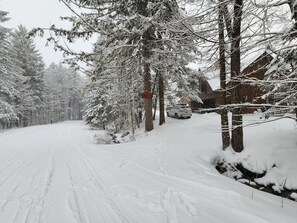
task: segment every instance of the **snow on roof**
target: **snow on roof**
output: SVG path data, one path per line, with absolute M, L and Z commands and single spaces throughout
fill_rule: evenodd
M 262 55 L 266 52 L 271 55 L 273 54 L 269 49 L 265 48 L 253 48 L 253 49 L 244 54 L 241 59 L 241 72 L 256 60 Z
M 212 69 L 208 69 L 210 70 L 204 71 L 204 75 L 207 79 L 207 83 L 208 82 L 210 86 L 213 91 L 221 89 L 220 88 L 220 79 L 219 74 L 220 76 L 220 71 L 218 69 L 214 70 Z
M 185 66 L 189 68 L 190 68 L 190 69 L 195 71 L 204 70 L 206 66 L 207 67 L 211 65 L 209 64 L 205 61 L 201 60 L 197 60 L 195 61 L 190 62 Z
M 264 51 L 260 50 L 256 50 L 258 51 L 253 51 L 248 53 L 248 55 L 247 55 L 241 59 L 241 71 L 242 71 L 252 63 L 264 53 Z
M 215 69 L 210 69 L 207 71 L 205 71 L 205 77 L 209 79 L 213 79 L 219 77 L 220 75 L 220 70 L 219 69 L 213 70 Z
M 199 70 L 199 69 L 201 66 L 201 64 L 197 63 L 190 62 L 190 63 L 186 66 L 192 70 Z
M 268 51 L 265 49 L 256 49 L 256 50 L 248 52 L 245 56 L 243 56 L 241 63 L 241 71 L 242 71 L 256 60 L 263 54 Z M 219 74 L 220 76 L 220 71 L 218 70 L 210 70 L 204 73 L 205 77 L 210 78 L 207 80 L 209 84 L 213 91 L 221 89 L 220 88 L 220 79 Z M 228 81 L 229 80 L 229 76 L 228 73 L 226 77 Z
M 213 91 L 221 89 L 220 88 L 220 78 L 218 77 L 215 78 L 207 80 L 209 84 Z

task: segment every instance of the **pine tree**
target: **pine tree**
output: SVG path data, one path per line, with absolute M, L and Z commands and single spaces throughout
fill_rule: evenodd
M 126 58 L 125 55 L 129 56 L 128 52 L 116 50 L 112 53 L 104 53 L 107 48 L 104 48 L 105 38 L 101 36 L 96 45 L 94 51 L 96 56 L 94 62 L 95 60 L 96 67 L 90 77 L 91 81 L 87 88 L 87 96 L 85 114 L 85 119 L 89 123 L 94 125 L 95 124 L 101 127 L 106 127 L 110 130 L 114 131 L 125 130 L 131 130 L 133 134 L 136 125 L 139 125 L 139 120 L 137 117 L 138 110 L 136 105 L 139 105 L 139 95 L 141 91 L 141 76 L 138 69 L 134 68 L 138 66 L 139 61 L 137 57 Z M 96 117 L 92 114 L 97 114 L 97 117 Z M 114 57 L 115 53 L 118 57 Z M 129 62 L 129 66 L 125 64 Z M 119 56 L 123 54 L 123 57 Z M 92 100 L 92 94 L 94 98 Z M 98 104 L 95 103 L 96 100 Z
M 17 85 L 22 79 L 20 75 L 20 71 L 14 64 L 15 60 L 14 53 L 11 48 L 8 35 L 10 31 L 6 28 L 0 25 L 0 124 L 2 124 L 2 127 L 7 128 L 13 125 L 17 125 L 18 119 L 16 112 L 15 103 L 17 97 L 20 97 L 20 93 L 17 89 Z M 0 24 L 8 20 L 7 16 L 8 12 L 0 11 Z
M 83 38 L 88 39 L 93 33 L 100 34 L 100 39 L 93 53 L 89 54 L 85 53 L 78 54 L 70 51 L 58 43 L 56 39 L 52 37 L 48 39 L 54 42 L 56 47 L 68 55 L 75 57 L 68 61 L 75 62 L 76 59 L 86 61 L 95 66 L 101 66 L 106 68 L 99 71 L 95 68 L 97 77 L 95 81 L 99 79 L 106 78 L 111 74 L 113 80 L 118 82 L 117 88 L 121 91 L 120 96 L 115 102 L 123 101 L 126 106 L 125 116 L 129 113 L 131 123 L 135 123 L 134 119 L 136 107 L 143 104 L 139 102 L 139 93 L 144 92 L 147 97 L 143 98 L 145 111 L 145 130 L 149 131 L 153 129 L 152 110 L 152 87 L 151 83 L 158 71 L 162 73 L 165 83 L 169 78 L 179 82 L 180 87 L 188 85 L 184 79 L 187 73 L 185 67 L 188 62 L 185 55 L 190 55 L 194 48 L 191 28 L 185 21 L 181 14 L 178 6 L 175 0 L 165 0 L 161 1 L 151 0 L 105 1 L 72 1 L 64 0 L 62 2 L 72 9 L 73 3 L 85 9 L 84 13 L 77 13 L 76 16 L 62 18 L 71 22 L 73 27 L 69 30 L 61 29 L 53 26 L 49 29 L 57 36 L 64 36 L 68 41 L 73 42 L 77 38 Z M 129 85 L 129 83 L 139 83 L 140 78 L 143 80 L 142 89 Z M 42 31 L 41 29 L 37 29 L 32 32 Z M 158 64 L 163 65 L 162 70 Z M 126 92 L 125 86 L 129 86 Z M 191 43 L 191 45 L 185 45 Z
M 44 77 L 46 94 L 45 97 L 45 105 L 46 109 L 47 123 L 50 123 L 51 120 L 55 122 L 59 121 L 70 120 L 78 120 L 82 119 L 82 113 L 81 115 L 82 105 L 82 89 L 84 85 L 82 78 L 79 75 L 73 68 L 68 68 L 60 64 L 56 64 L 52 63 L 45 71 Z
M 41 56 L 36 49 L 36 48 L 32 39 L 28 37 L 28 32 L 24 26 L 19 26 L 17 30 L 12 33 L 11 38 L 12 48 L 16 55 L 16 64 L 22 71 L 22 76 L 26 79 L 23 83 L 19 85 L 19 90 L 22 94 L 22 97 L 18 100 L 20 100 L 18 108 L 18 116 L 20 117 L 22 126 L 25 126 L 39 123 L 40 110 L 43 105 L 43 96 L 44 82 L 43 78 L 44 70 L 44 64 Z
M 101 128 L 105 130 L 107 125 L 111 125 L 116 123 L 112 123 L 114 110 L 113 111 L 112 100 L 109 93 L 111 93 L 106 85 L 100 85 L 104 82 L 101 82 L 99 86 L 96 83 L 94 87 L 89 86 L 89 90 L 86 95 L 85 102 L 86 106 L 84 110 L 85 115 L 84 116 L 86 123 L 98 128 Z
M 296 62 L 297 50 L 296 45 L 297 37 L 296 33 L 297 27 L 297 4 L 296 0 L 290 0 L 286 2 L 279 2 L 269 6 L 274 7 L 283 4 L 288 4 L 290 8 L 291 12 L 291 18 L 293 21 L 293 26 L 287 31 L 283 33 L 283 38 L 281 42 L 282 46 L 278 48 L 280 48 L 276 53 L 272 62 L 269 67 L 268 71 L 266 72 L 265 81 L 261 83 L 263 90 L 267 92 L 264 96 L 268 102 L 272 104 L 266 113 L 267 116 L 275 114 L 275 113 L 284 115 L 288 112 L 295 112 L 296 118 L 297 119 L 297 75 L 297 66 Z

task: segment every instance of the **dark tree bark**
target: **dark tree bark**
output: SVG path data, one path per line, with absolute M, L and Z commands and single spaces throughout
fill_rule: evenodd
M 229 121 L 228 123 L 228 112 L 224 105 L 226 105 L 227 96 L 226 85 L 226 64 L 225 51 L 224 30 L 224 23 L 223 19 L 224 11 L 224 6 L 221 4 L 225 1 L 224 0 L 220 0 L 219 7 L 219 16 L 218 20 L 219 28 L 218 26 L 219 32 L 219 42 L 220 62 L 220 78 L 221 98 L 221 104 L 223 107 L 221 110 L 221 127 L 222 145 L 223 149 L 225 149 L 230 146 Z
M 152 91 L 154 95 L 155 93 L 155 96 L 153 104 L 153 121 L 155 121 L 156 113 L 157 110 L 158 96 L 156 88 L 158 88 L 157 84 L 158 78 L 158 74 L 159 76 L 158 71 L 155 76 L 155 79 L 153 85 L 153 89 Z
M 153 102 L 153 121 L 155 121 L 156 113 L 157 109 L 158 97 L 156 94 Z
M 149 42 L 151 39 L 150 30 L 148 29 L 143 33 L 142 38 L 142 50 L 143 68 L 144 92 L 148 93 L 152 93 L 151 80 L 150 65 L 148 61 L 149 61 L 150 57 L 150 47 Z M 150 98 L 144 98 L 145 121 L 145 131 L 149 131 L 153 130 L 153 114 L 152 110 L 153 108 L 152 97 L 148 97 Z M 135 1 L 136 5 L 135 5 L 139 14 L 143 16 L 148 16 L 147 8 L 148 0 L 139 0 Z
M 232 38 L 232 22 L 229 11 L 228 12 L 228 8 L 226 4 L 226 1 L 222 0 L 220 0 L 219 11 L 222 10 L 223 16 L 224 14 L 224 19 L 226 26 L 227 34 L 229 38 L 230 42 Z
M 159 81 L 159 89 L 158 87 L 159 93 L 159 113 L 160 111 L 159 116 L 159 125 L 161 125 L 165 123 L 165 114 L 164 97 L 164 82 L 162 74 L 159 73 L 158 77 Z
M 293 19 L 295 20 L 294 28 L 296 29 L 297 27 L 297 1 L 295 0 L 288 0 L 288 4 L 289 4 L 291 10 L 292 18 Z
M 294 24 L 289 35 L 288 34 L 289 39 L 296 38 L 297 36 L 297 32 L 296 34 L 297 30 L 297 0 L 288 0 L 288 2 L 287 2 L 289 5 L 291 12 L 291 17 L 294 23 Z
M 149 47 L 149 40 L 150 34 L 149 36 L 149 31 L 145 31 L 143 35 L 143 45 L 142 49 L 143 61 L 144 83 L 144 91 L 147 92 L 151 92 L 151 77 L 149 61 L 150 56 Z M 151 131 L 153 128 L 153 123 L 152 104 L 152 98 L 150 97 L 148 98 L 144 98 L 145 106 L 144 104 L 145 114 L 145 130 L 147 131 Z
M 241 29 L 242 12 L 243 4 L 243 0 L 235 0 L 234 7 L 234 13 L 233 26 L 231 44 L 231 71 L 232 95 L 232 103 L 236 105 L 232 112 L 232 136 L 231 141 L 232 147 L 236 152 L 240 152 L 244 149 L 243 142 L 243 138 L 242 115 L 242 110 L 240 106 L 236 106 L 241 103 L 241 82 L 239 78 L 240 70 L 240 51 Z

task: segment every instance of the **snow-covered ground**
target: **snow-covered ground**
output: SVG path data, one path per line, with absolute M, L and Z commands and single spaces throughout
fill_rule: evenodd
M 218 114 L 194 114 L 191 119 L 181 120 L 168 118 L 165 125 L 160 127 L 156 125 L 153 132 L 139 134 L 136 141 L 124 144 L 102 145 L 95 144 L 94 135 L 96 131 L 91 131 L 81 122 L 67 122 L 44 126 L 38 126 L 12 130 L 0 133 L 0 223 L 155 223 L 281 223 L 297 223 L 297 202 L 288 200 L 256 190 L 219 174 L 211 164 L 220 156 L 230 160 L 235 158 L 231 151 L 221 152 L 220 145 L 220 122 Z M 297 146 L 296 127 L 294 121 L 288 119 L 245 128 L 245 150 L 238 159 L 255 161 L 246 163 L 257 170 L 271 168 L 275 163 L 278 167 L 277 173 L 271 172 L 271 176 L 266 177 L 262 182 L 281 181 L 285 177 L 287 186 L 296 188 L 297 184 Z M 258 116 L 251 115 L 245 117 L 245 123 L 249 123 L 253 120 L 259 121 Z

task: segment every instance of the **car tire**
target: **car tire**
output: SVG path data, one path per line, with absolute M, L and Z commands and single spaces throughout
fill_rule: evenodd
M 170 117 L 169 112 L 167 112 L 167 117 Z
M 174 116 L 175 118 L 179 118 L 178 114 L 176 112 Z

